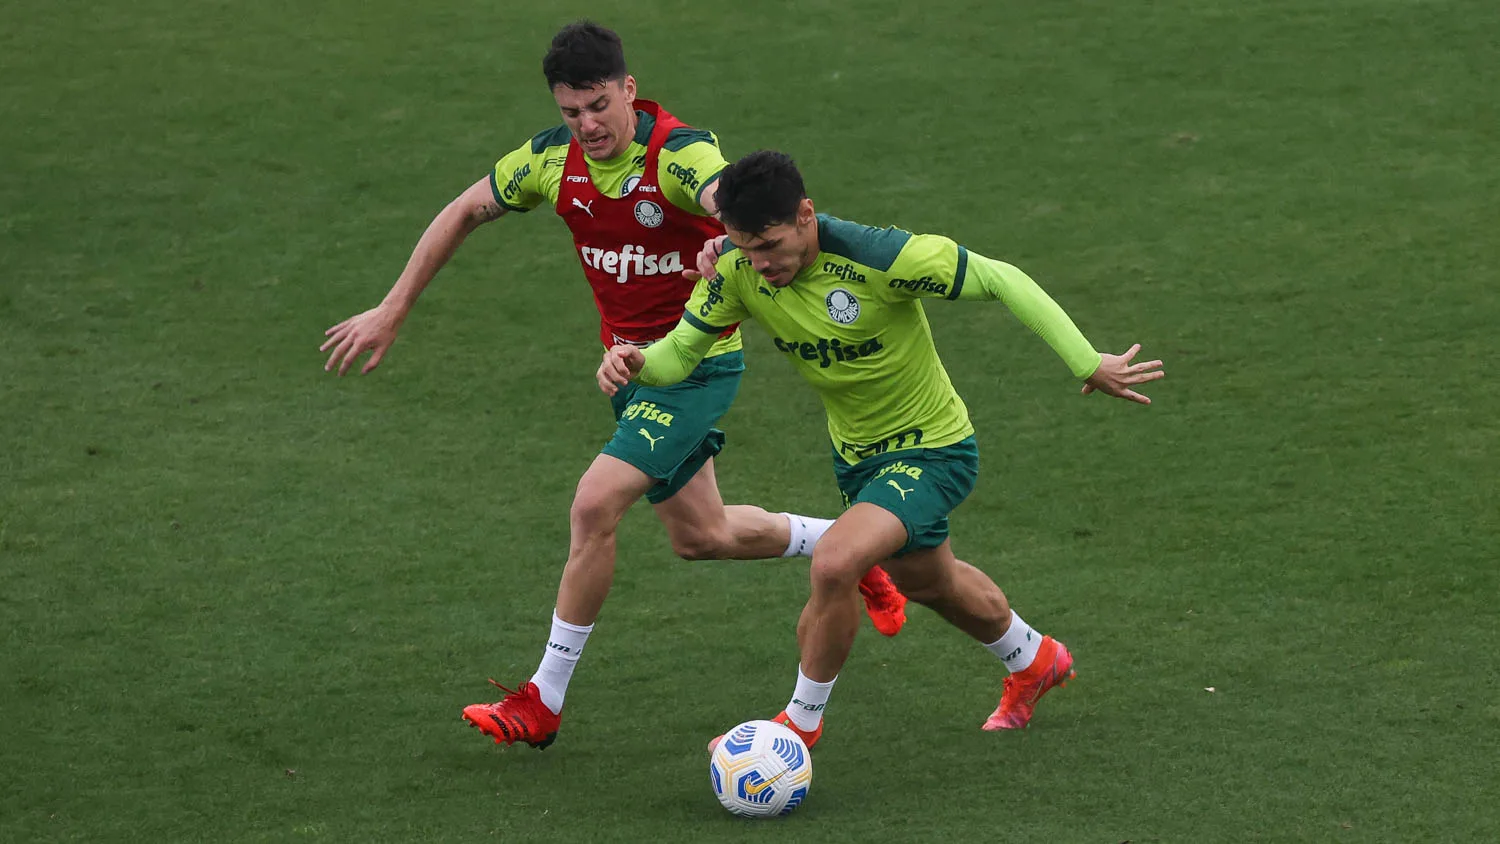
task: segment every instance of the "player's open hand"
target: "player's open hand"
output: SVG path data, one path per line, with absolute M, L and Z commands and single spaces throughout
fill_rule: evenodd
M 635 376 L 639 373 L 645 362 L 644 354 L 640 348 L 626 344 L 620 344 L 612 347 L 605 352 L 596 376 L 600 388 L 606 395 L 613 396 Z
M 712 278 L 716 273 L 715 265 L 722 252 L 723 244 L 727 237 L 720 235 L 705 242 L 695 260 L 696 269 L 687 269 L 682 272 L 683 276 L 692 281 L 697 281 L 703 278 Z
M 1142 363 L 1131 363 L 1142 347 L 1136 343 L 1124 355 L 1101 354 L 1101 362 L 1082 388 L 1082 394 L 1087 395 L 1097 390 L 1112 396 L 1147 405 L 1152 401 L 1131 388 L 1164 377 L 1163 364 L 1160 359 Z
M 337 366 L 337 375 L 344 376 L 358 357 L 367 351 L 373 351 L 361 370 L 361 374 L 367 374 L 378 366 L 389 348 L 394 342 L 402 320 L 400 315 L 382 306 L 364 312 L 348 319 L 328 329 L 324 334 L 329 338 L 322 345 L 319 351 L 332 351 L 325 365 L 325 371 L 331 371 Z

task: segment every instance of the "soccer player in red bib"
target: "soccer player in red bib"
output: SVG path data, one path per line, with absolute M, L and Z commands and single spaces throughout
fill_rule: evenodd
M 714 216 L 717 175 L 726 166 L 712 133 L 689 127 L 654 102 L 636 98 L 636 81 L 628 74 L 620 39 L 614 32 L 587 21 L 567 26 L 554 39 L 542 67 L 565 124 L 540 133 L 505 157 L 437 216 L 420 239 L 403 273 L 380 305 L 329 328 L 323 350 L 332 352 L 324 368 L 344 373 L 367 351 L 371 353 L 361 373 L 378 367 L 417 298 L 466 237 L 481 224 L 548 203 L 566 222 L 601 316 L 599 339 L 605 348 L 621 344 L 646 347 L 674 329 L 695 286 L 684 273 L 705 240 L 724 233 Z M 723 503 L 714 475 L 713 458 L 723 447 L 724 434 L 714 426 L 734 399 L 743 370 L 742 341 L 737 326 L 727 326 L 699 365 L 683 382 L 667 387 L 632 387 L 612 396 L 615 433 L 580 480 L 570 513 L 571 543 L 540 665 L 529 681 L 497 702 L 465 707 L 462 717 L 499 743 L 523 742 L 542 749 L 555 740 L 568 684 L 614 578 L 616 527 L 626 511 L 644 494 L 665 526 L 676 552 L 685 559 L 748 559 L 808 555 L 832 521 Z M 877 568 L 861 584 L 868 614 L 882 634 L 894 635 L 904 622 L 905 599 Z

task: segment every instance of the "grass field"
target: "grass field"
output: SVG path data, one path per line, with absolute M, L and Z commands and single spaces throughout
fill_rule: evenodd
M 474 3 L 21 2 L 0 7 L 0 840 L 11 841 L 658 841 L 1391 842 L 1500 840 L 1500 572 L 1500 413 L 1489 346 L 1500 321 L 1500 8 L 1493 3 L 1372 0 L 977 3 Z M 593 380 L 595 315 L 560 222 L 541 212 L 477 232 L 429 291 L 376 375 L 339 381 L 322 372 L 322 329 L 380 300 L 430 217 L 509 149 L 558 120 L 538 67 L 551 32 L 584 13 L 620 29 L 643 93 L 720 136 L 728 156 L 776 146 L 799 159 L 820 209 L 862 222 L 941 232 L 1030 271 L 1104 349 L 1139 341 L 1168 364 L 1151 409 L 1077 395 L 1061 363 L 998 305 L 929 305 L 941 352 L 978 425 L 985 463 L 979 489 L 955 517 L 955 550 L 995 576 L 1030 622 L 1069 642 L 1081 673 L 1020 735 L 977 730 L 999 695 L 1000 665 L 924 609 L 894 641 L 864 631 L 834 695 L 809 802 L 785 822 L 743 823 L 721 812 L 708 788 L 703 742 L 727 725 L 776 712 L 790 691 L 806 562 L 683 563 L 643 505 L 623 524 L 618 581 L 572 687 L 561 740 L 547 752 L 496 749 L 458 719 L 460 709 L 535 668 L 564 555 L 572 487 L 611 429 Z M 755 331 L 719 474 L 726 498 L 820 514 L 837 508 L 817 401 Z

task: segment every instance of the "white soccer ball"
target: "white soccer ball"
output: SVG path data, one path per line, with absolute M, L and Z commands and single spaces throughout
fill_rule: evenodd
M 810 787 L 812 772 L 811 754 L 803 740 L 790 728 L 772 721 L 756 720 L 740 724 L 724 735 L 710 758 L 710 776 L 713 790 L 722 805 L 732 813 L 743 817 L 769 817 L 788 814 L 803 802 Z

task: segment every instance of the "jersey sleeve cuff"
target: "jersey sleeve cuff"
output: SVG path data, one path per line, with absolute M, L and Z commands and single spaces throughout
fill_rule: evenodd
M 727 327 L 715 327 L 705 322 L 690 312 L 685 311 L 683 315 L 683 320 L 697 329 L 705 333 L 715 335 L 723 333 Z
M 1095 373 L 1102 362 L 1102 356 L 1091 348 L 1088 353 L 1080 355 L 1072 361 L 1071 366 L 1074 376 L 1081 380 L 1086 380 Z
M 968 263 L 968 250 L 961 245 L 957 245 L 957 264 L 951 289 L 946 299 L 958 300 L 965 281 Z
M 716 183 L 722 173 L 722 169 L 704 181 L 698 190 L 694 198 L 698 202 L 701 208 L 701 200 L 704 193 L 710 186 Z

